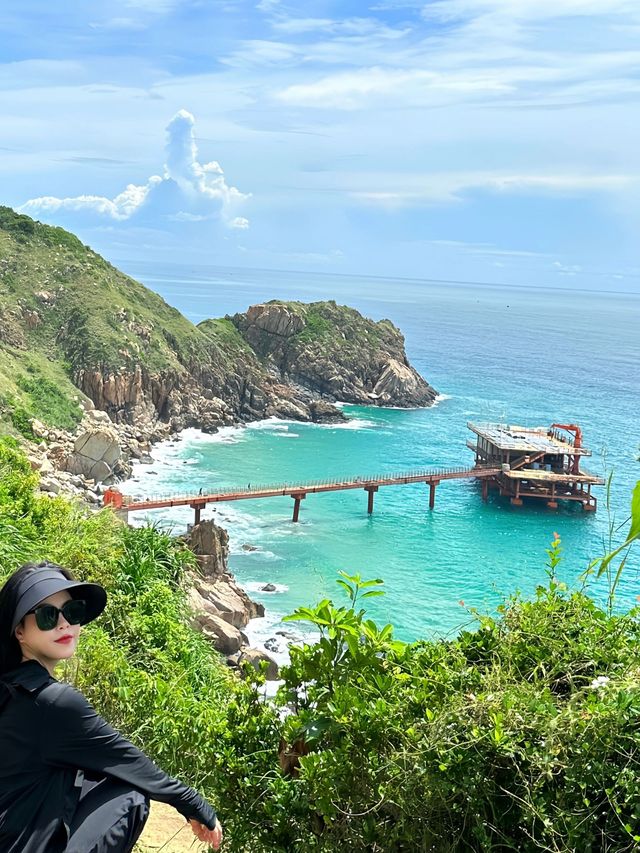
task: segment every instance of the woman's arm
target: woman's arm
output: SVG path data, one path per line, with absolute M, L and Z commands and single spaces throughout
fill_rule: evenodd
M 52 764 L 93 771 L 122 780 L 156 800 L 170 804 L 189 820 L 194 819 L 212 830 L 216 824 L 216 815 L 210 805 L 193 789 L 166 774 L 143 753 L 99 716 L 83 695 L 69 685 L 55 682 L 42 691 L 36 701 L 42 707 L 44 716 L 40 733 L 43 760 Z

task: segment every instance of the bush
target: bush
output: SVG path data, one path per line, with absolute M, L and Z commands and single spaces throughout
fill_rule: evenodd
M 20 389 L 28 395 L 31 413 L 30 417 L 36 417 L 52 427 L 73 431 L 81 419 L 82 414 L 77 401 L 71 400 L 59 390 L 57 385 L 43 376 L 35 369 L 31 368 L 28 376 L 18 377 L 17 384 Z M 14 410 L 14 426 L 15 422 L 15 408 Z M 20 432 L 24 433 L 22 428 Z

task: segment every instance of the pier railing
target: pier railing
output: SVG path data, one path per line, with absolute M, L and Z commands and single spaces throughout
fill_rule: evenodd
M 205 503 L 233 497 L 234 499 L 283 495 L 302 492 L 307 493 L 388 485 L 396 485 L 473 477 L 489 476 L 497 471 L 495 465 L 480 465 L 471 468 L 462 466 L 455 467 L 427 468 L 408 471 L 371 474 L 339 479 L 334 477 L 300 481 L 284 481 L 277 483 L 249 483 L 246 487 L 235 485 L 218 487 L 205 492 L 204 490 L 169 493 L 148 493 L 143 497 L 132 497 L 122 496 L 123 506 L 132 511 L 138 507 L 142 508 L 151 503 L 180 501 L 186 504 L 200 502 Z

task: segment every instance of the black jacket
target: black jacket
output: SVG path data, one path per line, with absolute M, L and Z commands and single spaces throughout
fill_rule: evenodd
M 4 676 L 0 684 L 0 853 L 58 853 L 66 848 L 69 823 L 77 805 L 84 773 L 92 778 L 109 777 L 126 782 L 152 799 L 169 803 L 188 819 L 195 818 L 211 829 L 216 825 L 215 812 L 195 790 L 170 777 L 100 717 L 80 692 L 69 685 L 57 681 L 36 661 L 28 661 Z

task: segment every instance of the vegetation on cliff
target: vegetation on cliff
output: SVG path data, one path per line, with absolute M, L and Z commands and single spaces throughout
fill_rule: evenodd
M 453 639 L 405 645 L 394 640 L 391 626 L 380 627 L 368 620 L 361 606 L 368 596 L 381 593 L 381 582 L 342 575 L 339 582 L 348 599 L 343 607 L 326 600 L 293 616 L 311 622 L 322 636 L 318 644 L 293 649 L 279 699 L 289 714 L 262 700 L 252 684 L 232 678 L 206 642 L 189 627 L 185 601 L 185 570 L 195 564 L 191 553 L 158 529 L 127 529 L 106 510 L 90 515 L 63 499 L 34 494 L 36 478 L 14 441 L 0 439 L 0 565 L 4 574 L 26 559 L 48 557 L 69 565 L 78 575 L 102 581 L 110 590 L 109 610 L 83 634 L 81 660 L 65 671 L 111 720 L 172 772 L 201 788 L 220 810 L 230 851 L 488 851 L 634 851 L 640 843 L 640 614 L 600 609 L 589 596 L 587 586 L 571 592 L 555 578 L 562 547 L 557 536 L 548 551 L 548 583 L 529 600 L 517 597 L 505 602 L 496 618 L 474 613 L 478 625 Z M 635 492 L 628 543 L 615 559 L 622 559 L 640 530 L 640 484 Z M 592 567 L 615 578 L 614 562 Z

